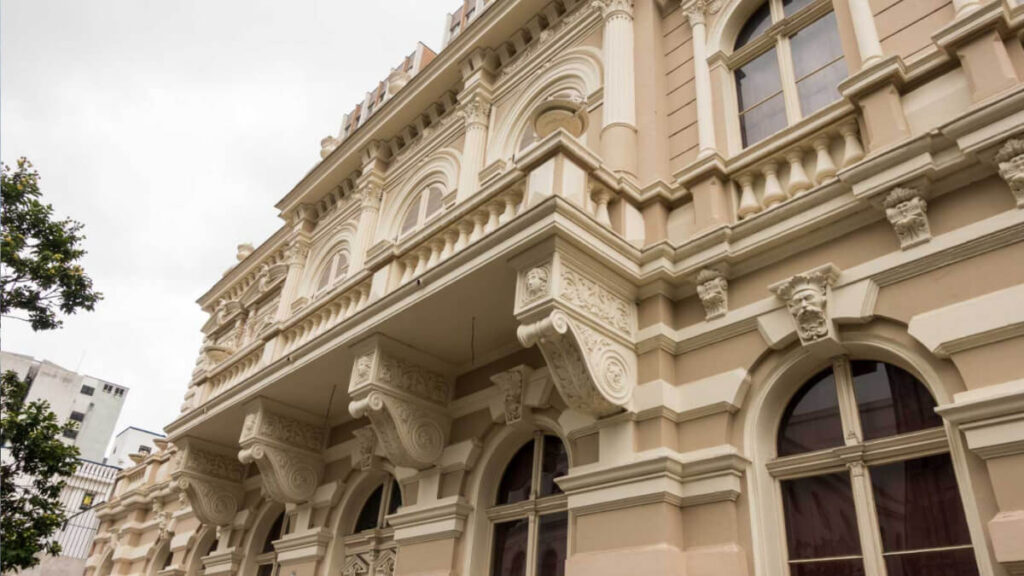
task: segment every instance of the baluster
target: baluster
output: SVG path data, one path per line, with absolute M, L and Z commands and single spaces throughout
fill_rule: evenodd
M 484 234 L 484 226 L 489 216 L 487 212 L 483 210 L 480 210 L 472 215 L 474 226 L 469 239 L 470 244 L 481 238 Z
M 430 253 L 427 265 L 428 269 L 433 267 L 438 263 L 443 247 L 443 242 L 436 239 L 430 242 L 428 246 Z
M 595 187 L 592 193 L 592 199 L 595 204 L 595 209 L 594 218 L 600 223 L 611 228 L 610 214 L 609 216 L 608 205 L 614 196 L 612 192 L 602 187 Z
M 504 211 L 501 215 L 499 220 L 500 224 L 504 224 L 514 218 L 516 211 L 516 202 L 517 198 L 515 193 L 507 193 L 501 198 L 504 203 Z
M 467 219 L 459 222 L 458 227 L 459 236 L 454 248 L 454 252 L 457 253 L 466 247 L 470 241 L 470 237 L 473 227 L 472 221 Z
M 844 140 L 844 149 L 842 161 L 842 167 L 845 168 L 863 159 L 864 155 L 864 150 L 857 136 L 857 125 L 856 120 L 845 124 L 840 125 L 838 129 Z
M 485 226 L 484 233 L 488 234 L 497 228 L 499 224 L 499 216 L 503 209 L 503 206 L 497 202 L 489 203 L 486 208 L 489 216 Z
M 426 268 L 427 263 L 429 258 L 429 250 L 419 248 L 416 253 L 418 259 L 414 273 L 414 276 L 418 276 L 423 273 Z
M 812 144 L 816 152 L 815 180 L 818 185 L 835 176 L 836 172 L 836 168 L 831 157 L 829 150 L 829 145 L 830 141 L 829 137 L 823 135 L 815 139 Z
M 368 286 L 364 285 L 359 287 L 359 297 L 357 305 L 357 310 L 363 309 L 366 305 L 369 298 L 370 290 Z
M 402 274 L 400 284 L 404 284 L 408 282 L 412 279 L 414 273 L 415 265 L 415 261 L 410 258 L 406 258 L 401 261 L 402 267 Z
M 789 181 L 787 187 L 787 193 L 792 197 L 800 194 L 810 189 L 812 185 L 803 167 L 803 151 L 799 148 L 789 152 L 786 156 L 786 159 L 789 163 Z
M 765 208 L 770 208 L 788 199 L 781 187 L 777 174 L 777 166 L 774 162 L 770 162 L 762 167 L 762 172 L 765 178 L 765 187 L 762 199 L 763 204 Z
M 442 250 L 440 260 L 447 260 L 453 253 L 457 241 L 459 237 L 459 232 L 454 229 L 448 229 L 443 233 L 444 242 L 444 246 Z
M 754 177 L 753 173 L 748 173 L 739 175 L 738 180 L 741 186 L 741 196 L 738 211 L 738 215 L 741 220 L 758 213 L 762 211 L 762 208 L 756 197 L 753 187 Z

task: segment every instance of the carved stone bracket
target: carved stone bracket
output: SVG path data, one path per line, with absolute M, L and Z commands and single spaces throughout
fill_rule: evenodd
M 549 367 L 553 383 L 571 409 L 595 416 L 605 416 L 630 407 L 637 376 L 637 361 L 634 346 L 636 326 L 636 306 L 631 292 L 634 288 L 571 246 L 555 240 L 554 245 L 541 246 L 534 250 L 541 256 L 526 254 L 514 264 L 519 268 L 515 314 L 521 323 L 518 332 L 519 341 L 525 346 L 538 345 Z
M 705 309 L 706 315 L 706 320 L 712 320 L 724 316 L 728 310 L 728 282 L 724 274 L 719 269 L 708 268 L 700 271 L 696 279 L 696 287 L 698 295 Z
M 368 416 L 381 448 L 390 461 L 396 465 L 422 469 L 432 466 L 441 455 L 449 437 L 451 418 L 447 412 L 452 392 L 451 380 L 438 371 L 424 366 L 434 363 L 419 353 L 393 340 L 377 335 L 357 345 L 349 388 L 352 401 L 348 407 L 354 417 Z
M 829 313 L 828 305 L 832 287 L 840 274 L 840 270 L 830 263 L 792 277 L 769 287 L 769 290 L 786 303 L 788 309 L 796 324 L 797 335 L 804 346 L 821 341 L 836 340 L 835 329 Z
M 178 487 L 187 497 L 196 516 L 202 523 L 217 526 L 230 524 L 243 502 L 243 465 L 237 461 L 235 449 L 214 444 L 193 438 L 184 438 L 174 442 L 179 449 L 177 467 L 172 473 L 172 477 Z
M 1015 138 L 1009 140 L 1000 148 L 995 157 L 1000 175 L 1008 185 L 1015 199 L 1018 208 L 1024 208 L 1024 139 Z
M 926 213 L 927 204 L 922 193 L 917 188 L 897 187 L 884 198 L 883 205 L 887 218 L 892 225 L 898 237 L 903 250 L 928 242 L 931 238 L 930 227 Z
M 313 415 L 258 397 L 248 405 L 239 444 L 242 449 L 238 454 L 238 460 L 243 463 L 256 463 L 261 473 L 262 485 L 269 498 L 282 503 L 300 503 L 310 500 L 320 483 L 323 473 L 324 463 L 322 454 L 325 430 Z

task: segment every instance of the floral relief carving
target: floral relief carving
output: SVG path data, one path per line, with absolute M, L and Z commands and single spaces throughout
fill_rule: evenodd
M 540 349 L 551 371 L 553 380 L 559 392 L 570 408 L 599 417 L 615 413 L 626 407 L 632 397 L 636 376 L 636 353 L 586 325 L 570 319 L 568 315 L 557 309 L 545 318 L 537 322 L 520 326 L 518 336 L 521 343 L 528 347 L 536 344 Z
M 442 377 L 396 357 L 382 355 L 380 359 L 377 378 L 379 382 L 396 388 L 437 403 L 447 403 L 450 393 L 449 386 Z
M 372 467 L 374 457 L 377 445 L 377 437 L 371 425 L 363 428 L 356 429 L 353 433 L 356 441 L 356 448 L 353 455 L 353 463 L 356 468 L 366 470 Z
M 616 295 L 602 285 L 566 266 L 561 266 L 561 281 L 559 296 L 570 304 L 589 314 L 594 318 L 611 326 L 626 334 L 633 334 L 633 304 Z
M 995 157 L 1000 175 L 1008 185 L 1015 199 L 1018 208 L 1024 208 L 1024 139 L 1014 138 L 1009 140 L 1000 148 Z
M 460 106 L 459 113 L 464 119 L 467 125 L 473 125 L 486 126 L 488 124 L 491 105 L 481 97 L 473 97 Z
M 175 467 L 171 474 L 177 488 L 185 495 L 198 519 L 205 524 L 216 525 L 225 525 L 232 521 L 242 502 L 243 492 L 241 481 L 243 473 L 242 465 L 230 455 L 231 449 L 224 447 L 219 447 L 188 438 L 175 441 L 180 450 Z
M 623 17 L 632 19 L 633 13 L 633 0 L 593 0 L 591 4 L 596 9 L 600 10 L 605 20 L 617 17 Z
M 707 321 L 724 316 L 728 310 L 728 281 L 720 271 L 712 269 L 704 269 L 697 275 L 697 293 L 705 310 Z
M 789 279 L 774 285 L 769 289 L 784 301 L 796 324 L 798 337 L 804 345 L 830 337 L 833 331 L 828 311 L 828 302 L 831 289 L 839 275 L 839 270 L 829 263 L 814 270 L 793 276 Z
M 522 365 L 493 375 L 489 378 L 501 389 L 503 398 L 505 422 L 509 425 L 519 422 L 522 418 L 526 381 L 531 371 L 529 367 Z
M 300 503 L 309 499 L 319 485 L 324 465 L 321 453 L 324 439 L 324 429 L 298 417 L 287 416 L 272 410 L 277 406 L 263 399 L 256 399 L 248 408 L 239 442 L 241 448 L 237 459 L 244 464 L 255 463 L 259 469 L 264 490 L 275 501 L 287 503 Z
M 898 187 L 890 192 L 883 201 L 883 205 L 887 218 L 892 225 L 899 239 L 902 250 L 930 241 L 931 237 L 929 224 L 926 213 L 927 204 L 922 195 L 917 189 L 911 188 Z

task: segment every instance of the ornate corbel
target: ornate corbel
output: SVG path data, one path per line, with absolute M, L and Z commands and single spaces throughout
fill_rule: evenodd
M 926 212 L 927 204 L 921 191 L 917 188 L 903 187 L 897 187 L 887 194 L 882 202 L 887 218 L 894 228 L 903 250 L 928 242 L 931 238 L 930 228 Z
M 188 500 L 196 516 L 202 523 L 217 526 L 230 524 L 243 503 L 243 465 L 237 461 L 235 449 L 192 438 L 183 438 L 174 442 L 179 450 L 177 467 L 172 473 L 172 479 Z
M 248 404 L 239 443 L 241 449 L 237 457 L 243 464 L 256 463 L 260 471 L 264 490 L 271 499 L 284 503 L 300 503 L 311 499 L 319 484 L 323 474 L 324 463 L 322 454 L 325 434 L 325 430 L 312 415 L 263 398 L 258 398 Z
M 517 284 L 516 315 L 521 324 L 518 330 L 519 343 L 529 347 L 537 344 L 546 361 L 555 386 L 570 408 L 597 417 L 606 416 L 630 407 L 637 376 L 637 362 L 634 344 L 636 325 L 636 306 L 629 294 L 631 287 L 572 247 L 556 240 L 553 253 L 541 258 L 526 256 L 520 259 Z
M 449 437 L 451 418 L 447 411 L 452 392 L 451 380 L 437 371 L 423 366 L 430 362 L 422 354 L 383 336 L 377 335 L 357 345 L 349 389 L 352 400 L 348 408 L 354 417 L 368 416 L 381 448 L 390 461 L 396 465 L 422 469 L 432 466 L 441 455 Z
M 1000 148 L 995 157 L 999 170 L 999 174 L 1008 185 L 1015 199 L 1017 208 L 1024 208 L 1024 138 L 1014 138 L 1009 140 Z
M 706 313 L 706 320 L 712 320 L 724 316 L 728 310 L 728 282 L 725 275 L 721 270 L 714 268 L 705 268 L 699 272 L 696 278 L 696 290 Z
M 787 307 L 795 322 L 797 335 L 804 346 L 821 341 L 836 340 L 835 329 L 829 313 L 828 305 L 832 287 L 840 274 L 840 270 L 830 263 L 792 277 L 769 287 L 769 290 L 786 303 Z

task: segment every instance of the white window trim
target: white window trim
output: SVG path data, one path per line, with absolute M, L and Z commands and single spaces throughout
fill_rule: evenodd
M 407 238 L 423 228 L 432 221 L 440 216 L 445 211 L 444 201 L 446 194 L 444 186 L 437 182 L 431 182 L 421 187 L 417 193 L 416 198 L 401 214 L 401 218 L 398 223 L 398 239 L 401 240 Z M 441 205 L 436 212 L 428 216 L 426 212 L 429 199 L 429 193 L 436 188 L 441 192 Z M 413 226 L 404 232 L 402 228 L 408 216 L 415 209 L 417 217 Z
M 495 527 L 498 523 L 521 519 L 528 519 L 526 571 L 524 576 L 536 576 L 536 568 L 537 540 L 539 536 L 539 516 L 569 511 L 567 496 L 563 493 L 537 498 L 537 491 L 540 484 L 543 458 L 543 443 L 544 431 L 538 430 L 533 433 L 533 453 L 531 463 L 531 488 L 529 498 L 512 504 L 493 505 L 485 511 L 489 522 L 488 535 L 488 552 L 486 566 L 488 576 L 492 576 L 495 532 Z M 572 540 L 572 522 L 569 522 L 566 546 L 567 555 L 570 551 L 569 544 Z M 504 476 L 510 460 L 502 470 L 499 478 Z M 558 436 L 551 435 L 552 437 L 562 441 Z M 512 455 L 518 453 L 518 448 Z M 565 448 L 567 455 L 569 450 Z M 500 487 L 500 479 L 497 486 Z
M 337 267 L 341 256 L 344 255 L 350 264 L 351 260 L 347 247 L 342 247 L 334 252 L 330 258 L 318 269 L 316 274 L 313 278 L 313 294 L 318 295 L 328 291 L 349 275 L 347 266 L 344 274 L 339 274 Z M 330 270 L 330 276 L 327 282 L 322 286 L 320 286 L 320 281 L 325 270 Z

